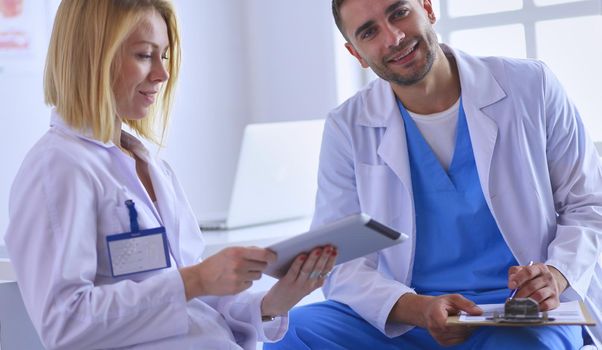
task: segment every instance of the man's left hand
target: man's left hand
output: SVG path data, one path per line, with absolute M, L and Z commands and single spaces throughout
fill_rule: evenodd
M 554 309 L 559 306 L 559 299 L 560 295 L 568 286 L 568 281 L 556 268 L 540 263 L 529 266 L 514 266 L 509 269 L 508 286 L 511 289 L 519 288 L 514 298 L 524 298 L 529 297 L 538 302 L 541 311 L 546 311 Z

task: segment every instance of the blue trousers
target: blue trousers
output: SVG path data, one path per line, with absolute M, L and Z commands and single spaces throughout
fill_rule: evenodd
M 389 338 L 372 326 L 346 305 L 335 301 L 326 301 L 295 308 L 290 312 L 289 329 L 286 335 L 280 342 L 264 345 L 264 350 L 287 349 L 301 350 L 306 349 L 345 350 L 362 349 L 377 350 L 400 349 L 407 350 L 440 349 L 457 350 L 471 349 L 478 350 L 501 349 L 527 349 L 531 350 L 544 349 L 580 349 L 583 345 L 582 330 L 580 326 L 515 327 L 478 327 L 466 342 L 452 347 L 442 347 L 435 341 L 425 329 L 417 327 L 399 337 Z

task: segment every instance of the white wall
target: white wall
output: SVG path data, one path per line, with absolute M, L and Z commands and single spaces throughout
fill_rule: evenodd
M 10 185 L 26 152 L 48 127 L 50 109 L 45 106 L 43 100 L 42 76 L 46 49 L 50 26 L 50 20 L 46 14 L 52 6 L 41 6 L 33 2 L 25 2 L 24 12 L 33 23 L 25 23 L 18 19 L 11 20 L 0 17 L 0 31 L 28 29 L 32 32 L 30 49 L 22 54 L 12 55 L 4 54 L 0 55 L 0 121 L 2 125 L 2 131 L 0 139 L 0 158 L 2 162 L 0 173 L 0 245 L 7 225 L 8 211 L 8 201 Z
M 336 76 L 333 37 L 333 23 L 329 1 L 261 0 L 263 1 L 244 1 L 247 22 L 245 38 L 248 44 L 249 61 L 245 63 L 249 76 L 248 96 L 250 100 L 250 117 L 253 122 L 323 118 L 336 104 Z
M 250 122 L 258 122 L 321 118 L 336 105 L 336 88 L 332 36 L 332 22 L 328 1 L 308 1 L 274 0 L 250 1 L 175 0 L 181 26 L 183 46 L 183 62 L 167 145 L 160 155 L 169 161 L 181 182 L 197 215 L 207 219 L 227 210 L 243 127 Z M 42 88 L 43 53 L 34 68 L 30 73 L 13 74 L 0 71 L 0 118 L 6 127 L 0 140 L 0 157 L 5 161 L 0 177 L 0 239 L 6 230 L 8 212 L 7 207 L 10 185 L 25 153 L 48 127 L 48 109 L 43 105 Z
M 248 99 L 245 92 L 247 77 L 243 63 L 247 60 L 243 32 L 244 15 L 238 1 L 203 1 L 176 0 L 181 29 L 183 50 L 182 65 L 167 147 L 161 154 L 171 165 L 188 194 L 189 199 L 197 214 L 210 217 L 225 210 L 229 197 L 243 127 L 248 123 Z
M 182 73 L 169 143 L 164 155 L 173 167 L 189 196 L 192 205 L 199 218 L 212 218 L 227 211 L 243 128 L 247 123 L 322 118 L 336 105 L 336 82 L 334 72 L 334 55 L 332 39 L 332 21 L 328 2 L 318 1 L 265 0 L 261 1 L 201 1 L 177 0 L 184 44 Z

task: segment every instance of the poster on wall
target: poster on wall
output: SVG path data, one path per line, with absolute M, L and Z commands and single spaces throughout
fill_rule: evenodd
M 54 7 L 53 1 L 29 0 L 0 0 L 0 75 L 9 75 L 40 71 L 43 67 L 44 60 L 48 37 L 49 10 Z

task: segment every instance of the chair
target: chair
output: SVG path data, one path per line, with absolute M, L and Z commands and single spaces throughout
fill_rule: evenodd
M 44 349 L 29 317 L 24 306 L 18 286 L 16 282 L 0 282 L 0 350 L 23 350 L 21 349 L 33 350 Z

